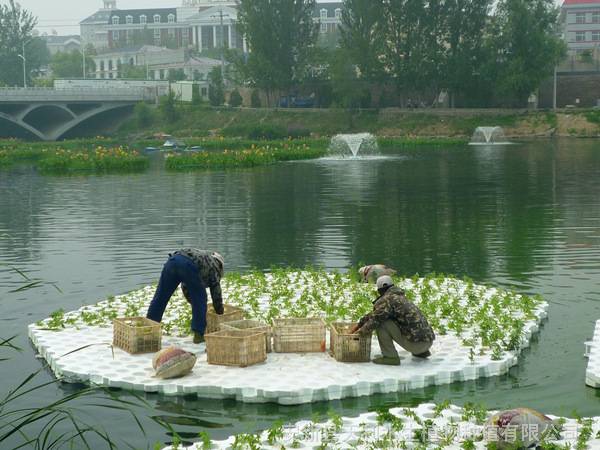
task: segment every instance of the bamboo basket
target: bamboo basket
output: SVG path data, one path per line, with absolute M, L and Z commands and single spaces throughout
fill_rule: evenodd
M 113 322 L 113 345 L 122 349 L 131 354 L 135 354 L 155 352 L 161 350 L 161 341 L 162 335 L 161 328 L 161 324 L 144 317 L 134 317 L 130 318 L 116 318 Z
M 366 336 L 358 334 L 351 334 L 350 330 L 356 324 L 343 322 L 333 322 L 330 328 L 330 345 L 331 351 L 335 359 L 340 362 L 369 362 L 371 355 L 371 345 L 372 335 Z
M 207 360 L 209 364 L 230 366 L 245 367 L 263 362 L 267 359 L 265 339 L 265 332 L 258 332 L 250 330 L 242 330 L 228 329 L 205 335 L 207 356 Z
M 273 347 L 275 352 L 280 353 L 295 353 L 318 352 L 325 352 L 326 348 L 326 337 L 325 324 L 323 320 L 318 318 L 288 318 L 284 319 L 275 319 L 273 323 Z
M 244 319 L 245 312 L 240 308 L 230 305 L 224 305 L 224 314 L 220 315 L 216 314 L 213 306 L 209 304 L 207 311 L 207 324 L 206 333 L 211 333 L 219 331 L 221 328 L 221 324 L 227 322 L 236 321 Z
M 271 327 L 259 321 L 246 319 L 247 320 L 242 320 L 223 323 L 221 325 L 221 330 L 233 329 L 242 330 L 246 330 L 265 333 L 266 349 L 267 353 L 272 353 L 272 334 Z

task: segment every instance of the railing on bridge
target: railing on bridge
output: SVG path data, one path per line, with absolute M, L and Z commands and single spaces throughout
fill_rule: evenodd
M 18 103 L 35 102 L 120 102 L 155 101 L 157 97 L 157 90 L 152 88 L 96 88 L 92 89 L 74 88 L 65 89 L 43 88 L 12 88 L 0 88 L 0 102 L 16 102 Z

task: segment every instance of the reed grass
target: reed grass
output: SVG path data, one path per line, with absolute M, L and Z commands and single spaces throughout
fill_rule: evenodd
M 92 412 L 101 409 L 114 413 L 124 413 L 130 417 L 133 426 L 145 436 L 146 432 L 134 409 L 144 408 L 149 411 L 150 405 L 139 395 L 132 392 L 133 400 L 126 399 L 107 388 L 93 386 L 78 390 L 59 399 L 45 403 L 38 401 L 39 396 L 46 389 L 58 386 L 63 380 L 59 378 L 48 381 L 39 381 L 45 372 L 42 368 L 31 373 L 13 387 L 5 383 L 6 391 L 0 393 L 0 448 L 16 450 L 25 448 L 37 450 L 76 449 L 96 450 L 102 448 L 110 449 L 135 448 L 126 443 L 117 442 L 111 437 L 110 433 L 97 423 Z M 22 352 L 21 348 L 14 343 L 17 336 L 6 338 L 0 338 L 0 363 L 9 364 L 11 360 L 9 352 Z M 170 425 L 159 418 L 150 415 L 152 420 L 172 434 L 176 434 Z M 13 268 L 23 279 L 30 280 L 24 271 L 17 268 Z M 34 288 L 27 285 L 20 290 L 29 290 Z

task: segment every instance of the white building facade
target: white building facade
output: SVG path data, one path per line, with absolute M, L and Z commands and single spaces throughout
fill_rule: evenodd
M 124 47 L 140 44 L 194 49 L 200 52 L 211 49 L 226 48 L 248 51 L 245 39 L 236 30 L 237 12 L 236 1 L 226 0 L 183 0 L 181 7 L 171 8 L 124 10 L 118 10 L 116 0 L 103 0 L 103 8 L 80 23 L 82 40 L 85 45 L 92 44 L 98 50 L 109 48 Z M 322 34 L 336 32 L 341 22 L 342 2 L 332 2 L 328 3 L 317 3 L 312 18 L 318 23 Z M 139 42 L 141 34 L 145 42 Z
M 562 6 L 562 17 L 564 37 L 570 53 L 580 53 L 587 50 L 596 50 L 600 45 L 600 0 L 565 0 Z

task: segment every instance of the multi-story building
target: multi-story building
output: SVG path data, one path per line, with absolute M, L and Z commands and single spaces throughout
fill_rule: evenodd
M 205 80 L 213 67 L 220 65 L 220 61 L 214 59 L 201 57 L 189 57 L 185 48 L 170 49 L 148 45 L 106 50 L 92 57 L 96 66 L 94 75 L 96 79 L 116 79 L 123 78 L 123 74 L 128 66 L 133 67 L 142 67 L 146 72 L 146 78 L 150 80 L 168 80 L 170 70 L 181 71 L 188 80 Z
M 54 55 L 60 52 L 64 52 L 68 53 L 72 51 L 81 49 L 81 40 L 79 35 L 73 35 L 61 36 L 54 34 L 48 35 L 44 34 L 39 36 L 44 40 L 49 51 L 50 55 Z
M 113 11 L 116 10 L 116 0 L 103 0 L 103 8 L 99 10 L 95 13 L 82 21 L 80 24 L 81 37 L 82 45 L 86 46 L 91 44 L 95 49 L 104 49 L 109 47 L 108 38 L 108 33 L 107 29 L 110 17 Z
M 587 50 L 594 50 L 600 47 L 600 0 L 564 0 L 562 7 L 562 18 L 564 37 L 570 53 L 580 53 Z
M 221 47 L 248 51 L 244 37 L 236 30 L 237 12 L 236 1 L 226 0 L 183 0 L 182 6 L 175 8 L 123 10 L 117 9 L 116 0 L 103 0 L 104 4 L 102 9 L 81 22 L 81 36 L 85 45 L 91 43 L 99 50 L 107 48 L 123 47 L 135 45 L 153 45 L 177 48 L 193 48 L 200 52 Z M 335 3 L 319 3 L 315 9 L 314 20 L 319 23 L 321 34 L 334 33 L 341 22 L 341 2 Z

